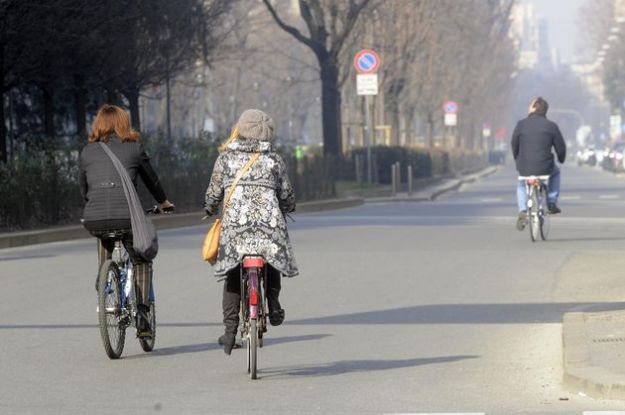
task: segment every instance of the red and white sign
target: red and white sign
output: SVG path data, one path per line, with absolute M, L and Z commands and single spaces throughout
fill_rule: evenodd
M 458 110 L 458 106 L 457 102 L 453 101 L 448 101 L 446 102 L 445 102 L 443 107 L 445 114 L 457 114 Z
M 357 71 L 361 74 L 371 74 L 376 73 L 380 65 L 380 59 L 376 52 L 372 50 L 365 49 L 358 52 L 355 57 L 354 62 L 354 66 Z

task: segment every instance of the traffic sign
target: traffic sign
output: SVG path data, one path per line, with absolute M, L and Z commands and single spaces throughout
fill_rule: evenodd
M 378 78 L 377 74 L 357 74 L 357 95 L 378 95 Z
M 491 127 L 490 123 L 483 123 L 482 130 L 482 136 L 485 138 L 489 138 L 491 135 Z
M 456 126 L 457 124 L 457 114 L 455 113 L 446 113 L 444 118 L 444 122 L 445 126 Z
M 445 114 L 456 114 L 458 111 L 458 104 L 454 101 L 448 101 L 444 103 L 444 110 Z
M 380 59 L 376 52 L 366 49 L 358 52 L 355 57 L 354 62 L 355 69 L 361 74 L 372 74 L 376 72 L 380 65 Z

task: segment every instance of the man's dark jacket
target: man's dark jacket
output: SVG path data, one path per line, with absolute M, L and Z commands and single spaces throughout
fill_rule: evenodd
M 559 162 L 564 163 L 566 155 L 566 145 L 557 124 L 547 119 L 545 115 L 533 113 L 526 118 L 518 122 L 513 133 L 511 147 L 518 171 L 522 176 L 539 175 L 547 175 L 551 174 L 555 167 L 554 156 L 551 149 L 554 148 Z
M 130 228 L 130 215 L 128 205 L 119 175 L 107 154 L 106 154 L 97 142 L 89 144 L 83 148 L 80 157 L 80 187 L 81 193 L 86 203 L 83 214 L 86 228 L 91 231 Z M 110 135 L 106 143 L 112 151 L 120 160 L 127 170 L 136 187 L 136 175 L 140 175 L 147 188 L 157 201 L 162 204 L 167 198 L 140 142 L 129 141 L 123 142 L 115 135 Z

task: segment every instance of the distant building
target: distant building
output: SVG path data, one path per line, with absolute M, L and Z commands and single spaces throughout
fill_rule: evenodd
M 515 4 L 512 14 L 512 35 L 519 49 L 519 58 L 518 65 L 519 69 L 531 69 L 538 66 L 542 69 L 555 68 L 559 67 L 559 50 L 550 47 L 549 34 L 549 22 L 545 19 L 540 19 L 533 4 L 523 2 L 519 2 Z
M 534 5 L 527 3 L 516 3 L 512 13 L 512 35 L 518 47 L 519 53 L 519 59 L 518 66 L 520 70 L 534 68 L 538 61 L 539 37 L 538 19 L 537 18 Z

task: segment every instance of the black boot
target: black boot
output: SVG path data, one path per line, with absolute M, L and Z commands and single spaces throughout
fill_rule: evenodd
M 224 352 L 228 355 L 232 354 L 231 353 L 232 349 L 237 348 L 238 348 L 236 344 L 236 333 L 231 333 L 227 332 L 220 336 L 218 340 L 218 344 L 224 347 Z
M 285 312 L 282 308 L 279 301 L 279 296 L 281 289 L 281 276 L 279 271 L 269 267 L 267 276 L 268 280 L 267 297 L 269 312 L 269 321 L 272 326 L 278 326 L 283 323 L 285 316 Z
M 236 333 L 239 325 L 240 291 L 239 272 L 237 268 L 236 272 L 230 272 L 224 283 L 224 288 L 222 300 L 223 320 L 225 328 L 224 334 L 218 339 L 218 343 L 224 347 L 224 352 L 228 355 L 230 355 L 233 348 L 237 348 L 235 346 Z
M 137 336 L 141 338 L 152 337 L 152 330 L 149 319 L 149 306 L 142 304 L 137 305 Z

